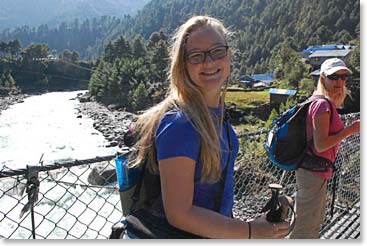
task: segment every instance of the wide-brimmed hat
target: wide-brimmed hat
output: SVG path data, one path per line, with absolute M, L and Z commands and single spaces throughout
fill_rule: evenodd
M 346 70 L 351 74 L 352 72 L 346 65 L 343 60 L 336 58 L 332 58 L 324 61 L 321 66 L 320 73 L 321 74 L 330 75 L 340 70 Z

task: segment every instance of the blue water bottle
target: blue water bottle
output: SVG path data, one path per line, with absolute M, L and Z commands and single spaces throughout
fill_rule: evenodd
M 115 161 L 116 167 L 117 176 L 119 188 L 120 191 L 124 191 L 129 189 L 134 186 L 137 182 L 140 174 L 140 168 L 132 168 L 127 165 L 128 163 L 127 155 L 119 155 L 121 156 L 116 157 Z

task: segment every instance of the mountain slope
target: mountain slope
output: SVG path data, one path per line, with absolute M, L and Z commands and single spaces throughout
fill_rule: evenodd
M 31 27 L 37 26 L 43 24 L 47 24 L 50 26 L 55 26 L 64 21 L 69 22 L 76 18 L 83 20 L 87 18 L 99 17 L 104 15 L 121 17 L 126 14 L 133 15 L 151 0 L 31 0 L 0 0 L 0 30 L 7 28 L 13 28 L 18 26 L 27 25 Z
M 124 34 L 129 35 L 138 33 L 147 38 L 155 31 L 163 30 L 169 34 L 179 25 L 185 21 L 191 16 L 205 14 L 220 18 L 228 28 L 234 32 L 233 44 L 238 50 L 238 58 L 241 62 L 241 67 L 247 66 L 250 71 L 264 72 L 269 64 L 269 59 L 277 46 L 285 42 L 289 43 L 294 50 L 301 50 L 310 45 L 337 43 L 348 43 L 359 38 L 360 30 L 360 2 L 353 0 L 279 0 L 206 0 L 155 0 L 148 3 L 134 18 L 134 24 Z

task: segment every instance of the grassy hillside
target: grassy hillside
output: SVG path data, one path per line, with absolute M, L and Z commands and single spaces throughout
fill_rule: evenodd
M 226 103 L 230 104 L 231 103 L 235 103 L 238 107 L 243 108 L 254 108 L 258 105 L 260 104 L 269 103 L 269 93 L 268 89 L 263 91 L 228 91 L 226 95 Z
M 261 107 L 258 105 L 264 105 L 269 103 L 269 90 L 266 90 L 260 91 L 227 91 L 226 98 L 225 100 L 227 105 L 235 104 L 237 109 L 242 110 L 248 112 L 245 117 L 246 118 L 245 122 L 247 123 L 234 124 L 234 127 L 237 133 L 240 133 L 246 131 L 250 132 L 258 130 L 264 128 L 266 120 L 258 117 L 258 112 Z

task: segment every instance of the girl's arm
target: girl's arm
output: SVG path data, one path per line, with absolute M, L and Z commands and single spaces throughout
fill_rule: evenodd
M 322 152 L 327 150 L 334 146 L 350 135 L 360 132 L 360 120 L 355 121 L 351 125 L 347 127 L 335 134 L 329 136 L 330 118 L 330 112 L 323 112 L 313 119 L 313 138 L 315 148 L 318 152 Z
M 165 212 L 168 220 L 170 224 L 178 228 L 204 237 L 213 238 L 239 238 L 248 239 L 249 233 L 248 223 L 240 220 L 230 218 L 210 210 L 192 205 L 193 201 L 194 183 L 195 161 L 186 157 L 175 157 L 159 161 L 159 166 L 161 181 L 162 195 Z M 251 222 L 251 238 L 284 238 L 288 232 L 289 228 L 288 222 L 283 222 L 274 224 L 267 222 L 264 217 Z

